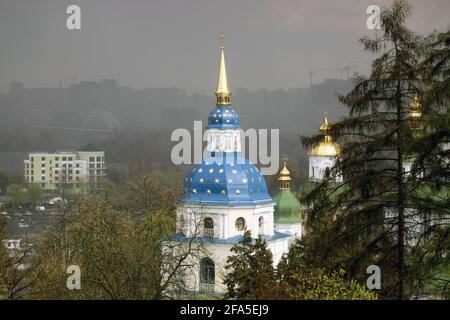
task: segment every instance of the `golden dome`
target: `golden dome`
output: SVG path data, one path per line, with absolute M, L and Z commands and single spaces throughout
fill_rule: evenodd
M 315 147 L 311 150 L 309 154 L 315 156 L 338 156 L 340 152 L 339 147 L 336 143 L 330 142 L 325 142 L 325 141 L 320 143 L 317 147 Z
M 335 143 L 332 141 L 332 137 L 328 134 L 327 133 L 330 127 L 327 117 L 327 113 L 324 113 L 324 121 L 320 127 L 320 132 L 325 135 L 323 141 L 322 141 L 315 147 L 310 150 L 309 155 L 316 156 L 337 156 L 340 154 L 340 150 L 339 145 Z
M 280 172 L 280 176 L 278 180 L 281 181 L 291 181 L 290 173 L 286 166 L 286 162 L 285 161 L 283 169 Z

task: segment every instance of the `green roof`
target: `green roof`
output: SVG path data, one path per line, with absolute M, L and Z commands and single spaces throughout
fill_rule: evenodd
M 293 193 L 289 190 L 281 190 L 278 194 L 274 199 L 276 203 L 274 210 L 274 217 L 275 223 L 284 224 L 300 223 L 304 220 L 300 217 L 301 207 L 300 203 Z
M 419 198 L 431 200 L 436 201 L 444 201 L 448 202 L 448 200 L 450 196 L 450 190 L 448 187 L 444 186 L 438 187 L 428 183 L 422 185 L 415 191 L 415 195 Z
M 333 200 L 335 199 L 342 193 L 347 190 L 347 186 L 342 184 L 341 182 L 330 182 L 329 181 L 327 191 L 328 189 L 330 199 Z M 309 181 L 300 187 L 299 192 L 299 196 L 301 199 L 306 196 L 319 186 L 320 182 Z
M 416 200 L 428 200 L 440 202 L 447 202 L 450 197 L 450 188 L 444 185 L 439 187 L 429 183 L 424 183 L 413 191 L 412 192 L 413 198 Z M 329 196 L 330 200 L 334 201 L 341 194 L 347 190 L 347 185 L 343 185 L 339 187 L 340 183 L 333 182 L 329 184 L 328 191 L 332 192 Z M 316 182 L 308 182 L 299 188 L 299 197 L 302 199 L 310 193 L 317 187 L 318 183 Z M 408 206 L 414 207 L 413 203 L 409 202 Z M 393 193 L 387 193 L 384 195 L 393 195 Z M 407 200 L 411 202 L 411 199 Z
M 76 151 L 85 152 L 100 152 L 104 151 L 103 149 L 95 145 L 91 144 L 87 144 Z

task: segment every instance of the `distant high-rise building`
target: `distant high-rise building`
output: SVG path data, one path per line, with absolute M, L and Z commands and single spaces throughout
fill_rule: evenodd
M 26 184 L 39 184 L 43 190 L 56 191 L 62 188 L 91 191 L 99 190 L 101 187 L 101 182 L 106 175 L 105 154 L 103 149 L 91 144 L 89 144 L 75 151 L 58 151 L 53 153 L 47 152 L 35 152 L 29 153 L 28 159 L 24 160 L 24 175 Z

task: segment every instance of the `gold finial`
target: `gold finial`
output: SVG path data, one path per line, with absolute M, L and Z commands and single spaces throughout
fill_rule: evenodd
M 419 99 L 417 95 L 415 95 L 414 99 L 411 101 L 410 106 L 410 117 L 416 119 L 421 117 L 422 115 L 421 109 L 421 105 L 419 101 Z
M 217 100 L 217 105 L 231 105 L 231 93 L 229 89 L 227 77 L 225 60 L 224 53 L 224 34 L 219 35 L 219 39 L 221 46 L 221 56 L 217 89 L 215 93 Z
M 292 180 L 290 176 L 290 173 L 286 166 L 286 163 L 288 159 L 287 155 L 284 155 L 282 158 L 284 165 L 281 171 L 280 172 L 280 176 L 278 179 L 278 180 L 280 183 L 280 189 L 285 190 L 290 189 L 290 181 Z
M 320 129 L 319 129 L 322 133 L 326 133 L 328 130 L 330 126 L 329 125 L 327 117 L 327 112 L 324 112 L 324 121 L 320 127 Z

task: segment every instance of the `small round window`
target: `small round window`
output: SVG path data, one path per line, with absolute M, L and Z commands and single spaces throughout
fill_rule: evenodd
M 244 230 L 245 226 L 245 219 L 241 217 L 237 219 L 236 220 L 235 225 L 237 230 L 240 231 Z

